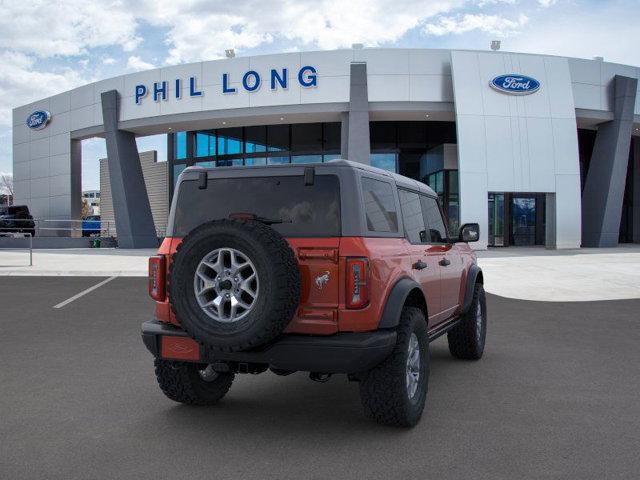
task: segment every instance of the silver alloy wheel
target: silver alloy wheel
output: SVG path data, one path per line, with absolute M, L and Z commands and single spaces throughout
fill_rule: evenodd
M 252 310 L 256 303 L 259 290 L 259 282 L 256 268 L 248 257 L 238 250 L 231 248 L 218 248 L 206 254 L 197 266 L 194 277 L 194 293 L 199 305 L 208 316 L 219 322 L 230 323 L 241 320 Z
M 412 333 L 409 341 L 407 362 L 406 369 L 406 376 L 407 392 L 410 399 L 411 399 L 415 396 L 418 386 L 420 374 L 420 349 L 418 339 L 415 333 Z
M 475 324 L 476 328 L 476 335 L 478 340 L 480 340 L 481 339 L 483 319 L 481 303 L 478 300 L 476 311 L 476 316 L 475 314 L 476 320 Z
M 205 369 L 199 370 L 198 371 L 200 378 L 206 382 L 211 382 L 218 378 L 218 373 L 213 369 L 213 365 L 209 364 Z

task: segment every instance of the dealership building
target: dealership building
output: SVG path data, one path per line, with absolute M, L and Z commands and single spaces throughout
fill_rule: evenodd
M 81 210 L 81 140 L 93 137 L 106 138 L 109 191 L 120 247 L 156 246 L 156 228 L 135 139 L 140 136 L 167 133 L 168 161 L 163 181 L 169 203 L 178 174 L 189 165 L 216 167 L 325 162 L 341 158 L 372 165 L 423 181 L 436 190 L 453 233 L 461 223 L 479 222 L 482 234 L 478 246 L 545 245 L 550 248 L 604 247 L 640 241 L 640 96 L 637 91 L 640 68 L 594 60 L 489 51 L 355 48 L 347 50 L 291 53 L 233 58 L 172 66 L 129 74 L 93 83 L 13 110 L 13 148 L 15 204 L 27 204 L 36 218 L 59 220 L 79 218 Z

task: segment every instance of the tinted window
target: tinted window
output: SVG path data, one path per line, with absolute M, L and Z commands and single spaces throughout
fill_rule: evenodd
M 341 123 L 325 123 L 323 128 L 324 138 L 324 151 L 340 151 L 341 147 Z
M 291 127 L 291 151 L 316 151 L 320 152 L 322 149 L 322 124 L 318 123 L 312 123 L 308 124 L 293 124 Z
M 197 157 L 212 156 L 216 155 L 216 139 L 214 131 L 206 131 L 204 132 L 196 132 L 196 141 L 195 156 Z
M 260 217 L 271 219 L 280 219 L 284 221 L 271 226 L 285 237 L 316 237 L 339 236 L 341 231 L 340 224 L 339 183 L 337 177 L 332 175 L 316 175 L 313 186 L 304 186 L 304 176 L 218 179 L 210 179 L 206 189 L 199 189 L 197 180 L 184 181 L 180 186 L 178 199 L 174 216 L 174 236 L 183 236 L 199 225 L 211 220 L 228 218 L 231 213 L 250 213 Z
M 408 240 L 412 243 L 425 243 L 427 238 L 424 218 L 422 212 L 420 198 L 418 194 L 403 190 L 399 190 L 399 195 L 401 207 L 403 223 Z
M 175 135 L 174 153 L 175 159 L 185 159 L 187 156 L 187 132 L 177 132 Z
M 437 201 L 434 198 L 425 196 L 420 196 L 421 200 L 424 219 L 426 225 L 429 233 L 427 236 L 427 241 L 431 243 L 447 243 L 447 233 Z
M 269 125 L 267 128 L 268 151 L 285 151 L 289 150 L 289 125 Z
M 392 187 L 389 183 L 368 178 L 362 178 L 363 197 L 368 230 L 375 232 L 397 232 L 398 228 L 397 215 Z
M 266 151 L 267 140 L 266 139 L 267 133 L 266 126 L 253 126 L 249 127 L 245 127 L 245 149 L 246 153 L 257 153 Z
M 242 128 L 227 128 L 218 130 L 218 155 L 238 154 L 242 153 Z
M 370 164 L 375 167 L 392 172 L 397 173 L 397 155 L 394 153 L 372 153 L 370 156 Z

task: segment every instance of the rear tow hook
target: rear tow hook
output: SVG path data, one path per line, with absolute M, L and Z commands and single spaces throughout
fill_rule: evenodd
M 332 374 L 328 373 L 324 373 L 312 372 L 309 374 L 309 378 L 313 381 L 320 383 L 325 383 L 331 378 Z

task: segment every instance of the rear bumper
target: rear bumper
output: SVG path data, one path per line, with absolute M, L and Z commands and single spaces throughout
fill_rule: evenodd
M 367 371 L 383 361 L 392 351 L 396 342 L 396 332 L 392 330 L 380 330 L 362 333 L 340 333 L 329 336 L 311 336 L 286 334 L 269 344 L 250 351 L 227 353 L 216 353 L 196 343 L 182 329 L 153 320 L 142 323 L 142 338 L 146 347 L 154 356 L 170 359 L 193 361 L 200 363 L 231 362 L 268 365 L 273 368 L 285 370 L 317 372 L 322 373 L 357 373 Z M 180 341 L 179 348 L 183 352 L 191 345 L 196 350 L 190 358 L 179 358 L 167 349 L 168 342 L 162 340 L 162 337 L 182 337 L 185 341 Z

